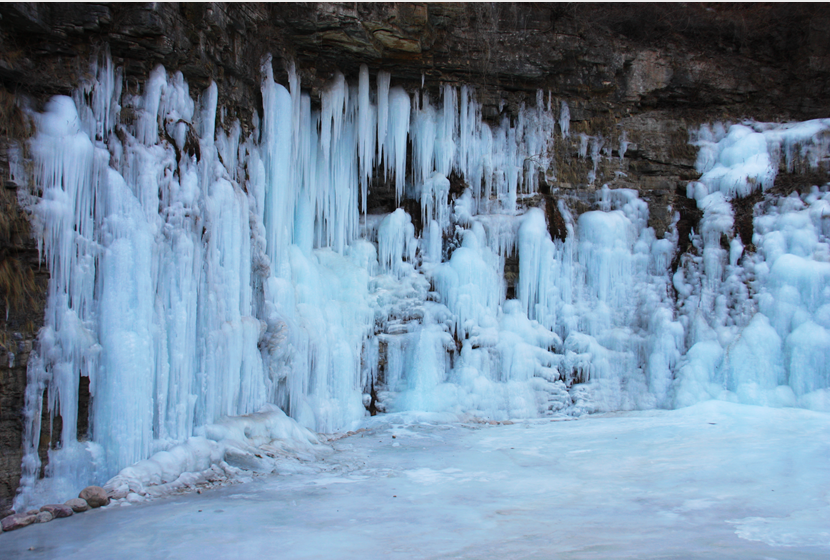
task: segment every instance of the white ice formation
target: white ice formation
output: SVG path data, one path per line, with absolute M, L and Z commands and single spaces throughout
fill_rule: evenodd
M 649 207 L 633 190 L 599 188 L 596 209 L 574 218 L 562 199 L 554 210 L 566 221 L 566 239 L 551 239 L 539 192 L 541 176 L 554 177 L 553 142 L 570 135 L 570 107 L 538 92 L 536 105 L 485 123 L 473 87 L 444 85 L 437 104 L 424 89 L 408 93 L 383 71 L 373 80 L 364 66 L 355 85 L 339 74 L 322 93 L 318 111 L 291 66 L 288 88 L 274 82 L 270 58 L 262 70 L 263 112 L 246 135 L 238 122 L 221 122 L 215 83 L 194 98 L 182 76 L 157 67 L 138 96 L 122 92 L 122 75 L 107 59 L 93 68 L 93 78 L 72 97 L 55 97 L 35 119 L 37 132 L 30 142 L 34 176 L 15 178 L 30 187 L 32 218 L 50 279 L 45 325 L 29 367 L 23 481 L 18 506 L 40 493 L 66 500 L 87 484 L 107 481 L 132 493 L 156 479 L 168 484 L 186 471 L 213 468 L 257 436 L 233 417 L 284 410 L 283 432 L 268 435 L 269 442 L 308 440 L 301 427 L 327 433 L 356 426 L 372 407 L 467 413 L 494 419 L 684 405 L 710 398 L 827 409 L 830 402 L 830 195 L 825 188 L 762 202 L 751 252 L 734 236 L 731 198 L 771 187 L 782 157 L 787 166 L 826 166 L 830 120 L 790 125 L 749 124 L 701 129 L 698 135 L 700 181 L 688 187 L 705 216 L 694 236 L 695 253 L 684 255 L 675 273 L 676 229 L 659 240 L 648 224 Z M 378 179 L 395 184 L 396 199 L 420 202 L 422 230 L 402 208 L 382 217 L 365 214 L 371 186 Z M 50 450 L 46 479 L 37 482 L 42 393 L 46 391 L 50 413 L 63 419 L 59 448 Z M 88 376 L 92 405 L 89 434 L 78 436 L 79 379 Z M 593 159 L 592 183 L 601 158 L 611 156 L 609 139 L 582 137 L 580 156 Z M 508 297 L 504 262 L 519 257 L 514 299 Z M 467 184 L 463 194 L 450 196 L 451 176 Z M 218 433 L 216 426 L 243 432 L 232 437 Z
M 672 279 L 677 292 L 677 309 L 685 334 L 687 351 L 678 366 L 675 405 L 682 406 L 710 398 L 773 406 L 799 406 L 822 410 L 830 409 L 830 216 L 830 195 L 827 188 L 804 185 L 803 193 L 794 192 L 786 197 L 767 197 L 754 207 L 752 240 L 733 236 L 734 212 L 730 200 L 772 187 L 779 170 L 826 169 L 830 144 L 830 118 L 782 125 L 751 123 L 701 128 L 693 141 L 700 149 L 697 162 L 700 180 L 688 186 L 688 194 L 703 212 L 699 230 L 693 237 L 696 255 L 688 254 Z M 748 252 L 745 243 L 752 243 L 754 250 Z
M 104 488 L 113 499 L 126 499 L 131 502 L 166 494 L 182 488 L 193 488 L 199 483 L 225 480 L 238 475 L 240 471 L 267 473 L 278 472 L 286 474 L 304 469 L 297 459 L 313 460 L 321 451 L 317 437 L 308 430 L 300 426 L 274 405 L 266 405 L 262 411 L 253 414 L 223 418 L 216 423 L 201 427 L 196 430 L 197 435 L 123 469 L 105 484 Z

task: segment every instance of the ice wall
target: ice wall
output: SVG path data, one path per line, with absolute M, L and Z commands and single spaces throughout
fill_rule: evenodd
M 331 127 L 329 144 L 318 141 L 319 112 L 313 113 L 294 79 L 294 93 L 273 81 L 269 60 L 263 66 L 264 115 L 256 131 L 244 139 L 237 123 L 217 126 L 217 88 L 213 84 L 194 100 L 180 74 L 170 75 L 160 66 L 150 76 L 141 95 L 121 95 L 120 75 L 107 60 L 75 98 L 55 97 L 35 119 L 37 132 L 30 145 L 36 169 L 30 187 L 39 196 L 32 210 L 46 265 L 52 273 L 45 324 L 30 370 L 22 503 L 36 491 L 55 497 L 69 497 L 88 482 L 102 482 L 121 469 L 193 435 L 195 429 L 224 417 L 251 413 L 276 402 L 304 424 L 321 431 L 340 429 L 363 416 L 360 356 L 375 315 L 367 303 L 367 262 L 348 257 L 358 229 L 358 167 L 354 157 L 356 126 L 354 106 L 346 106 L 345 81 L 336 81 L 325 94 Z M 50 451 L 46 481 L 33 485 L 41 466 L 37 455 L 41 396 L 46 390 L 51 415 L 64 419 L 58 446 Z M 88 376 L 93 406 L 89 434 L 77 434 L 78 379 Z M 136 116 L 132 122 L 120 121 L 121 103 Z
M 515 124 L 505 120 L 494 137 L 468 88 L 461 89 L 461 116 L 457 88 L 444 87 L 442 107 L 435 109 L 422 91 L 411 96 L 382 72 L 373 91 L 368 68 L 362 67 L 356 89 L 339 74 L 321 94 L 321 107 L 316 111 L 291 67 L 288 88 L 274 82 L 271 59 L 264 60 L 262 76 L 263 111 L 248 137 L 237 123 L 217 122 L 217 89 L 214 84 L 194 97 L 182 76 L 156 67 L 138 95 L 122 94 L 122 76 L 106 57 L 93 65 L 92 78 L 72 97 L 55 97 L 41 114 L 33 114 L 37 132 L 30 145 L 35 170 L 29 185 L 36 201 L 31 209 L 46 266 L 51 273 L 46 320 L 30 370 L 22 502 L 31 498 L 40 466 L 38 448 L 41 395 L 47 393 L 50 415 L 62 417 L 62 431 L 49 455 L 47 478 L 36 491 L 72 495 L 78 487 L 101 479 L 191 436 L 195 429 L 225 417 L 253 413 L 270 402 L 280 406 L 304 425 L 323 432 L 348 427 L 365 415 L 362 395 L 376 368 L 365 362 L 378 343 L 376 330 L 412 299 L 383 279 L 417 275 L 406 280 L 420 299 L 426 299 L 424 273 L 416 271 L 422 250 L 408 214 L 398 209 L 369 234 L 374 244 L 359 239 L 361 209 L 365 212 L 369 184 L 376 172 L 393 179 L 400 200 L 412 178 L 429 222 L 432 262 L 441 263 L 443 233 L 451 228 L 447 176 L 454 171 L 473 178 L 476 200 L 489 201 L 489 187 L 499 194 L 499 203 L 515 210 L 515 193 L 536 189 L 536 163 L 522 163 L 532 151 L 542 158 L 547 138 L 543 108 L 523 110 Z M 77 434 L 78 379 L 88 376 L 93 406 L 89 433 Z M 510 153 L 507 173 L 491 165 L 493 156 Z M 490 290 L 487 307 L 492 313 L 502 296 Z M 497 280 L 493 261 L 479 268 Z M 408 169 L 408 144 L 419 146 Z M 387 298 L 379 297 L 386 285 L 394 288 Z M 122 119 L 122 105 L 133 117 Z
M 774 406 L 801 406 L 825 410 L 830 408 L 830 373 L 826 359 L 826 311 L 829 297 L 828 189 L 803 185 L 802 195 L 795 191 L 788 196 L 767 196 L 754 207 L 752 240 L 733 235 L 734 212 L 731 201 L 759 190 L 771 190 L 779 171 L 825 170 L 830 144 L 830 119 L 786 124 L 748 123 L 726 126 L 702 127 L 692 140 L 700 149 L 696 166 L 702 177 L 688 186 L 688 194 L 703 212 L 700 229 L 692 236 L 696 251 L 684 257 L 683 265 L 672 278 L 678 295 L 677 305 L 689 349 L 678 367 L 676 405 L 683 405 L 710 398 Z
M 692 140 L 700 147 L 700 179 L 688 188 L 705 215 L 693 239 L 695 251 L 676 260 L 676 229 L 659 240 L 648 224 L 649 206 L 633 190 L 597 188 L 592 210 L 574 218 L 565 202 L 537 197 L 541 182 L 555 177 L 553 146 L 571 136 L 569 106 L 539 91 L 534 104 L 485 122 L 473 87 L 442 85 L 435 100 L 424 87 L 408 93 L 387 74 L 362 67 L 354 85 L 339 73 L 321 93 L 317 109 L 290 65 L 288 88 L 275 82 L 270 58 L 262 66 L 263 110 L 249 133 L 218 115 L 215 84 L 193 96 L 182 76 L 156 67 L 137 96 L 121 92 L 122 75 L 105 58 L 74 97 L 55 97 L 35 119 L 31 211 L 44 261 L 51 273 L 45 324 L 30 365 L 27 393 L 24 476 L 18 507 L 41 496 L 65 500 L 90 482 L 102 483 L 121 470 L 181 445 L 210 425 L 278 406 L 304 427 L 327 433 L 356 426 L 370 409 L 446 411 L 495 419 L 685 405 L 711 397 L 763 404 L 826 407 L 830 382 L 827 219 L 830 209 L 827 189 L 764 202 L 755 219 L 754 252 L 733 235 L 732 198 L 772 187 L 778 168 L 820 167 L 828 153 L 828 120 L 781 126 L 758 124 L 706 127 Z M 366 215 L 367 199 L 376 180 L 394 185 L 397 201 L 414 200 L 421 209 L 420 221 L 400 207 L 387 215 Z M 51 416 L 61 415 L 63 428 L 42 480 L 37 452 L 44 391 Z M 593 159 L 592 185 L 601 159 L 611 157 L 609 139 L 580 135 L 578 157 Z M 77 434 L 79 377 L 89 377 L 93 405 L 89 433 Z M 546 214 L 556 210 L 566 223 L 566 239 L 551 239 Z M 514 298 L 509 298 L 504 270 L 507 259 L 519 259 Z M 452 181 L 465 183 L 465 192 L 450 194 Z

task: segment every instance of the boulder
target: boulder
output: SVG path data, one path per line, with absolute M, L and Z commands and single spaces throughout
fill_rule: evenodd
M 40 511 L 35 517 L 35 523 L 45 523 L 49 522 L 53 520 L 53 514 L 48 511 Z
M 85 499 L 79 498 L 73 498 L 64 503 L 69 507 L 76 513 L 81 513 L 89 510 L 91 508 Z
M 30 525 L 36 521 L 36 515 L 20 514 L 16 514 L 4 518 L 0 523 L 2 526 L 3 531 L 10 531 Z
M 79 498 L 86 500 L 90 507 L 95 508 L 107 505 L 109 502 L 109 498 L 105 490 L 99 486 L 89 486 L 79 493 Z
M 64 504 L 48 504 L 41 507 L 40 510 L 42 512 L 48 512 L 52 514 L 53 518 L 62 518 L 71 516 L 74 512 L 72 507 L 68 505 Z

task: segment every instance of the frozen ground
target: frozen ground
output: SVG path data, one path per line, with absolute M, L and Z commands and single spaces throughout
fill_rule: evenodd
M 187 558 L 403 558 L 685 558 L 821 559 L 830 557 L 830 415 L 798 409 L 773 409 L 711 401 L 680 410 L 616 413 L 558 422 L 537 420 L 498 425 L 427 422 L 395 423 L 403 417 L 387 416 L 361 434 L 331 442 L 335 450 L 319 461 L 322 472 L 267 477 L 198 494 L 181 495 L 129 507 L 112 507 L 0 535 L 0 555 L 4 558 Z

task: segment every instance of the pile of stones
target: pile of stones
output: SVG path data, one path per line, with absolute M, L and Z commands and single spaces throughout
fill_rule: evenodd
M 3 532 L 14 530 L 36 523 L 46 523 L 54 519 L 68 517 L 76 513 L 80 513 L 109 504 L 109 498 L 105 490 L 98 486 L 89 486 L 80 492 L 78 498 L 71 499 L 62 504 L 49 504 L 42 506 L 39 510 L 34 509 L 18 513 L 13 513 L 3 518 L 0 523 Z

